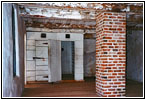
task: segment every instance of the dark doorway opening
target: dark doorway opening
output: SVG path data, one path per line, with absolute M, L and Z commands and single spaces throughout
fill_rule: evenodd
M 62 41 L 61 44 L 61 61 L 62 75 L 62 80 L 74 80 L 74 42 L 72 41 Z

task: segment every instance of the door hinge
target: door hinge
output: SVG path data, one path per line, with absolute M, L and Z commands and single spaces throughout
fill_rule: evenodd
M 44 59 L 46 58 L 37 57 L 33 57 L 33 59 Z

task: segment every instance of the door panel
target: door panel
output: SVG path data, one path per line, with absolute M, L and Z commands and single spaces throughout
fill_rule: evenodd
M 48 66 L 36 66 L 36 70 L 41 70 L 39 71 L 44 70 L 48 70 Z
M 57 40 L 49 40 L 50 50 L 49 48 L 50 52 L 49 50 L 50 56 L 50 72 L 51 74 L 50 73 L 51 76 L 49 80 L 51 82 L 56 82 L 61 80 L 61 42 Z
M 44 40 L 45 41 L 41 40 L 37 40 L 39 41 L 36 41 L 36 46 L 44 46 L 48 47 L 48 41 Z
M 36 75 L 41 76 L 47 76 L 48 74 L 48 70 L 46 70 L 42 71 L 42 69 L 37 71 L 36 70 Z
M 37 47 L 36 45 L 36 57 L 47 58 L 48 58 L 48 47 Z M 41 48 L 43 49 L 40 49 Z
M 27 54 L 27 60 L 33 60 L 33 57 L 35 57 L 35 51 L 28 51 L 26 52 Z
M 42 46 L 37 46 L 36 50 L 39 51 L 48 51 L 48 47 L 44 46 L 46 47 Z
M 29 69 L 29 71 L 33 71 L 34 70 L 35 72 L 35 61 L 31 60 L 33 61 L 27 61 L 27 68 L 26 66 L 28 72 Z
M 48 76 L 47 75 L 45 76 L 36 76 L 36 80 L 39 81 L 44 81 L 48 80 Z
M 73 74 L 73 70 L 72 65 L 73 67 L 72 63 L 73 65 L 72 61 L 73 63 L 72 59 L 73 61 L 72 56 L 73 52 L 72 54 L 73 51 L 72 48 L 73 50 L 72 46 L 72 42 L 70 41 L 62 41 L 61 44 L 61 49 L 62 47 L 61 54 L 61 58 L 62 66 L 61 64 L 62 68 L 62 74 Z
M 48 72 L 49 74 L 48 69 L 48 41 L 37 40 L 36 43 L 36 51 L 35 58 L 36 64 L 35 62 L 36 68 L 36 81 L 48 81 Z
M 36 59 L 36 65 L 48 65 L 48 59 Z

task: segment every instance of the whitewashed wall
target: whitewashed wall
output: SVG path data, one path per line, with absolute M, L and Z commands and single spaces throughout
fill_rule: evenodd
M 84 43 L 83 41 L 84 47 L 83 45 L 84 49 L 84 55 L 83 53 L 84 57 L 83 57 L 84 59 L 84 65 L 83 63 L 84 69 L 84 77 L 95 77 L 95 73 L 96 69 L 95 66 L 96 68 L 95 64 L 96 66 L 95 62 L 96 48 L 95 49 L 96 42 L 96 38 L 95 40 L 96 34 L 96 33 L 94 29 L 93 30 L 85 29 L 87 30 L 79 29 L 53 29 L 43 28 L 39 28 L 27 27 L 27 31 L 29 31 L 27 32 L 35 30 L 36 32 L 40 32 L 41 30 L 41 32 L 56 33 L 77 33 L 75 34 L 79 33 L 82 34 L 80 33 L 94 34 L 95 36 L 93 38 L 89 39 L 84 38 Z
M 2 96 L 5 97 L 20 97 L 23 91 L 24 87 L 24 52 L 24 41 L 25 27 L 23 22 L 21 18 L 18 13 L 18 6 L 14 5 L 15 17 L 15 27 L 16 37 L 15 35 L 16 43 L 16 76 L 13 76 L 13 47 L 12 30 L 12 4 L 10 3 L 3 3 L 2 8 L 3 6 L 3 23 L 2 42 L 2 83 Z
M 83 80 L 83 33 L 58 33 L 56 32 L 57 33 L 45 32 L 27 32 L 27 38 L 26 36 L 27 40 L 27 66 L 26 68 L 27 72 L 26 77 L 27 81 L 35 81 L 35 76 L 34 63 L 34 59 L 33 61 L 32 57 L 35 57 L 35 40 L 57 40 L 61 42 L 62 41 L 74 41 L 75 43 L 75 70 L 74 68 L 75 72 L 74 74 L 75 80 Z M 41 33 L 46 33 L 46 38 L 41 38 Z M 69 39 L 64 37 L 66 34 L 70 34 L 70 38 Z M 35 31 L 34 29 L 33 31 Z

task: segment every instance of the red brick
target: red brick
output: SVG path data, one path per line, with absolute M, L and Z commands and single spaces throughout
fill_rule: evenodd
M 110 42 L 115 42 L 117 40 L 107 40 Z
M 126 55 L 119 55 L 119 57 L 126 57 Z
M 104 94 L 111 94 L 111 92 L 104 92 Z
M 104 39 L 112 39 L 112 37 L 104 37 Z
M 98 92 L 101 96 L 108 97 L 113 97 L 122 96 L 122 92 L 123 93 L 126 92 L 121 89 L 118 90 L 118 93 L 116 88 L 121 87 L 125 87 L 125 75 L 126 57 L 126 37 L 122 36 L 126 34 L 126 18 L 125 14 L 121 13 L 113 13 L 115 12 L 107 13 L 103 13 L 101 12 L 96 21 L 97 21 L 97 23 L 96 27 L 97 27 L 96 31 L 97 35 L 96 40 L 96 59 L 96 76 L 98 81 L 96 83 L 98 87 L 97 88 L 99 92 Z M 104 78 L 100 78 L 103 77 L 102 75 L 107 76 Z M 111 91 L 112 92 L 107 92 L 107 91 Z M 103 30 L 100 29 L 102 28 Z M 111 88 L 113 89 L 110 89 Z
M 112 75 L 117 75 L 117 73 L 112 73 Z
M 108 76 L 108 78 L 115 78 L 115 76 Z
M 101 88 L 110 88 L 112 86 L 104 86 Z
M 103 45 L 112 45 L 112 43 L 103 43 Z
M 121 84 L 121 82 L 114 82 L 114 84 Z
M 112 19 L 104 19 L 104 21 L 112 21 Z
M 125 75 L 125 73 L 118 73 L 118 75 Z
M 112 13 L 104 13 L 104 15 L 112 15 Z
M 118 95 L 108 95 L 108 97 L 116 97 Z
M 115 66 L 115 64 L 108 64 L 108 66 Z

